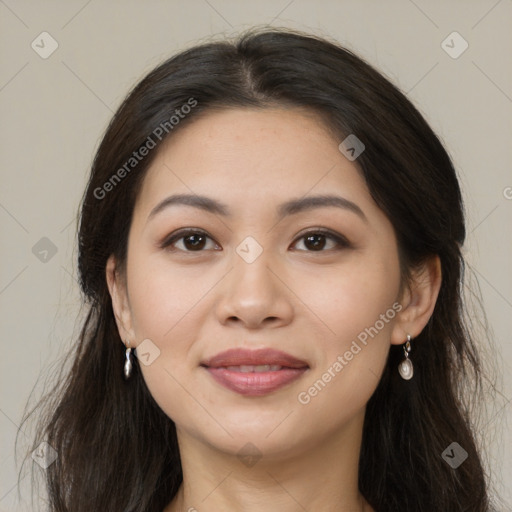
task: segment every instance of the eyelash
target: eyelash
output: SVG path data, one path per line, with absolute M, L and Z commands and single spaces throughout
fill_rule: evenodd
M 312 253 L 319 252 L 327 252 L 349 248 L 351 245 L 346 238 L 342 236 L 324 228 L 316 228 L 303 233 L 297 237 L 294 243 L 311 235 L 322 235 L 336 242 L 337 247 L 326 250 L 322 249 L 318 251 L 308 250 L 299 250 L 302 252 L 308 252 Z M 196 251 L 187 250 L 172 248 L 172 244 L 190 235 L 200 235 L 208 238 L 214 241 L 206 232 L 200 229 L 192 229 L 191 228 L 180 230 L 172 234 L 161 243 L 160 248 L 165 249 L 170 252 L 179 251 L 190 253 L 200 253 L 206 251 L 203 249 Z

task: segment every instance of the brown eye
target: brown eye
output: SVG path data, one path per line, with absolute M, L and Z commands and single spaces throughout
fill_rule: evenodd
M 185 252 L 201 252 L 205 249 L 219 248 L 217 244 L 213 243 L 213 247 L 206 247 L 209 241 L 214 242 L 205 232 L 197 230 L 192 230 L 183 230 L 173 234 L 162 243 L 161 247 L 170 250 L 179 250 Z
M 303 246 L 304 244 L 305 249 L 298 249 L 300 250 L 304 250 L 308 252 L 325 252 L 332 249 L 340 249 L 348 247 L 350 245 L 346 239 L 340 235 L 321 229 L 310 231 L 300 236 L 299 241 L 304 241 Z
M 201 234 L 193 234 L 182 237 L 184 241 L 184 245 L 187 249 L 194 250 L 198 250 L 203 249 L 206 243 L 206 237 Z
M 304 237 L 305 243 L 305 247 L 312 250 L 321 250 L 325 247 L 326 243 L 326 236 L 322 234 L 315 234 Z

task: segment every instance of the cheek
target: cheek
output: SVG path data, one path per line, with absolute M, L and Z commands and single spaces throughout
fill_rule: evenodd
M 335 424 L 340 418 L 363 407 L 375 390 L 385 365 L 389 350 L 391 333 L 400 304 L 396 302 L 399 289 L 400 272 L 397 258 L 393 258 L 393 253 L 378 256 L 374 253 L 370 258 L 355 259 L 345 268 L 336 268 L 328 275 L 305 276 L 298 292 L 299 296 L 307 297 L 307 304 L 318 316 L 323 326 L 323 336 L 319 337 L 318 363 L 307 380 L 298 397 L 298 402 L 316 417 L 321 417 L 328 423 Z M 347 410 L 335 414 L 331 407 L 336 403 Z
M 215 284 L 213 277 L 196 267 L 173 267 L 162 257 L 158 258 L 135 254 L 128 266 L 128 286 L 134 327 L 138 339 L 145 336 L 161 343 L 172 337 L 172 333 L 179 328 L 181 323 L 194 308 L 202 298 Z
M 297 294 L 318 318 L 317 323 L 321 322 L 325 327 L 324 332 L 331 342 L 326 344 L 328 348 L 339 344 L 339 348 L 354 339 L 367 328 L 373 326 L 385 314 L 385 320 L 394 319 L 396 311 L 392 310 L 386 315 L 387 311 L 391 308 L 398 295 L 400 280 L 398 260 L 391 255 L 370 254 L 359 257 L 356 255 L 345 265 L 325 269 L 319 269 L 315 272 L 303 272 L 294 279 L 294 290 Z M 379 321 L 378 330 L 388 332 L 392 323 Z
M 150 393 L 161 409 L 171 418 L 179 423 L 185 418 L 199 418 L 203 412 L 195 401 L 190 399 L 187 390 L 195 388 L 190 379 L 190 370 L 198 364 L 193 359 L 192 348 L 199 335 L 201 321 L 197 316 L 200 310 L 201 300 L 215 284 L 215 280 L 196 269 L 188 268 L 178 271 L 163 260 L 140 254 L 133 254 L 127 270 L 133 325 L 137 342 L 148 339 L 157 347 L 156 351 L 158 355 L 149 365 L 145 365 L 143 359 L 139 359 L 139 366 Z

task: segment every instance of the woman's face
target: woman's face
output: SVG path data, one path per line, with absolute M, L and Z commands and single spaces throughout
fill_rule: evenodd
M 134 347 L 142 343 L 136 352 L 145 382 L 159 406 L 176 424 L 179 435 L 186 435 L 222 451 L 236 453 L 249 443 L 270 457 L 306 450 L 337 436 L 353 423 L 362 424 L 365 406 L 376 387 L 385 364 L 390 344 L 404 342 L 404 331 L 399 327 L 400 277 L 397 244 L 392 225 L 373 200 L 356 166 L 339 151 L 340 140 L 333 139 L 315 116 L 296 110 L 274 109 L 229 109 L 209 113 L 173 134 L 148 170 L 137 200 L 129 236 L 125 286 L 118 283 L 117 313 L 122 337 Z M 215 360 L 211 358 L 232 349 L 244 349 Z M 176 194 L 187 200 L 170 201 Z M 336 198 L 324 202 L 325 196 Z

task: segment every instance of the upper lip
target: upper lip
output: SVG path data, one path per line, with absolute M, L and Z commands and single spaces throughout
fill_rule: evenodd
M 307 363 L 284 352 L 277 350 L 268 348 L 252 350 L 239 348 L 227 350 L 201 362 L 201 366 L 214 367 L 222 367 L 248 365 L 254 366 L 263 365 L 278 365 L 283 367 L 296 368 L 304 368 L 309 367 Z

